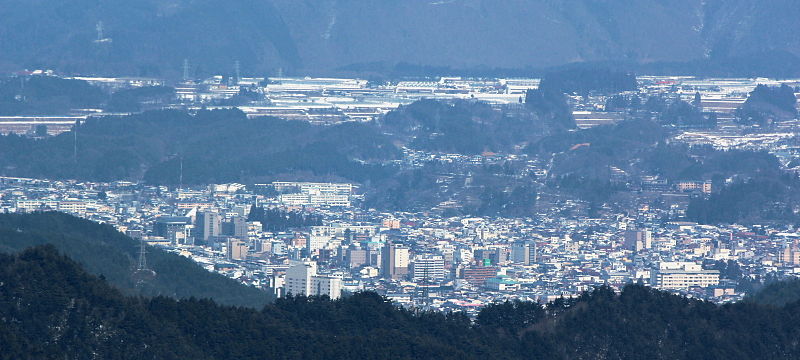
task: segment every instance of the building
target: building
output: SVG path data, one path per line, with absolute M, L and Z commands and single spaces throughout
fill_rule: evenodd
M 345 261 L 348 267 L 352 269 L 361 267 L 368 264 L 368 251 L 359 247 L 351 246 L 345 252 Z
M 408 275 L 409 257 L 409 250 L 405 245 L 399 244 L 394 244 L 387 242 L 384 246 L 381 254 L 382 264 L 382 273 L 384 278 L 391 279 L 403 279 Z
M 190 218 L 186 217 L 162 216 L 157 218 L 153 226 L 153 232 L 155 236 L 159 236 L 169 240 L 174 243 L 181 243 L 186 239 L 187 229 L 191 222 Z
M 208 244 L 211 238 L 221 235 L 222 220 L 219 214 L 211 212 L 204 212 L 206 211 L 197 213 L 195 231 L 195 242 L 203 244 Z
M 661 262 L 657 270 L 651 273 L 651 281 L 653 286 L 660 289 L 671 290 L 685 290 L 694 287 L 700 287 L 705 288 L 718 285 L 720 277 L 719 271 L 715 270 L 704 270 L 701 265 L 691 262 Z
M 444 256 L 440 255 L 422 254 L 414 257 L 414 260 L 412 266 L 412 279 L 416 282 L 436 282 L 446 279 L 445 264 Z
M 349 195 L 344 195 L 324 193 L 318 194 L 296 193 L 298 194 L 283 194 L 279 195 L 279 200 L 283 205 L 298 206 L 312 206 L 349 207 L 351 206 L 350 197 Z
M 335 223 L 325 226 L 312 226 L 311 229 L 309 241 L 307 245 L 310 254 L 316 254 L 320 248 L 321 249 L 328 245 L 329 242 L 335 238 L 341 238 L 347 240 L 347 237 L 359 235 L 371 236 L 377 233 L 377 227 L 373 226 L 364 226 L 339 223 Z
M 55 210 L 59 209 L 59 201 L 55 200 L 18 200 L 16 203 L 16 208 L 18 212 L 30 212 L 42 210 Z
M 512 244 L 512 248 L 511 253 L 512 260 L 515 264 L 530 265 L 537 261 L 537 247 L 535 242 L 530 240 L 523 241 L 518 241 Z
M 245 218 L 241 216 L 234 216 L 227 221 L 222 224 L 222 234 L 238 238 L 244 240 L 248 239 L 248 225 Z
M 316 262 L 298 262 L 293 264 L 286 270 L 285 283 L 285 294 L 298 295 L 304 295 L 311 296 L 311 278 L 316 275 L 317 267 Z
M 509 258 L 509 252 L 507 247 L 492 247 L 494 248 L 482 249 L 476 249 L 474 252 L 474 260 L 480 261 L 481 263 L 485 263 L 488 261 L 491 265 L 495 265 L 504 264 L 508 262 Z
M 279 197 L 279 201 L 285 205 L 302 206 L 316 206 L 347 207 L 351 206 L 351 198 L 354 188 L 353 184 L 325 183 L 293 182 L 275 182 L 271 184 L 277 192 L 282 193 Z M 260 184 L 256 186 L 268 186 L 265 184 Z
M 227 258 L 230 260 L 242 260 L 246 259 L 248 250 L 247 246 L 244 242 L 237 238 L 229 238 L 227 244 Z
M 785 266 L 793 266 L 800 265 L 800 250 L 797 245 L 784 246 L 778 254 L 778 262 Z
M 287 295 L 291 294 L 297 296 L 301 295 L 308 296 L 327 296 L 333 299 L 338 299 L 341 295 L 342 282 L 341 278 L 335 276 L 321 275 L 317 275 L 317 263 L 313 261 L 305 261 L 303 262 L 296 262 L 289 266 L 286 272 L 284 288 Z
M 626 249 L 638 252 L 652 247 L 652 233 L 648 230 L 627 230 L 624 235 L 624 246 Z
M 486 280 L 495 277 L 499 271 L 496 267 L 488 266 L 475 266 L 473 267 L 465 268 L 463 271 L 463 279 L 472 286 L 479 287 L 483 286 L 485 284 Z
M 68 213 L 81 215 L 86 213 L 87 205 L 85 202 L 76 200 L 68 200 L 59 202 L 58 209 L 59 211 Z
M 505 275 L 497 275 L 497 276 L 490 278 L 485 281 L 485 288 L 495 291 L 515 291 L 520 289 L 520 284 L 512 279 Z
M 697 181 L 685 180 L 683 181 L 678 181 L 675 186 L 676 186 L 677 190 L 684 192 L 702 192 L 708 194 L 712 193 L 712 183 L 710 180 L 702 181 Z

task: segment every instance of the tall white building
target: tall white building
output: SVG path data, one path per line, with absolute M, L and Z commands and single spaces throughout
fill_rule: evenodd
M 444 257 L 440 255 L 421 254 L 414 257 L 412 277 L 414 282 L 425 281 L 439 281 L 445 279 L 445 264 Z
M 517 241 L 512 244 L 511 253 L 512 261 L 517 264 L 527 265 L 531 265 L 537 261 L 537 251 L 536 242 L 529 240 L 523 241 Z
M 409 258 L 409 248 L 402 244 L 398 244 L 386 243 L 381 251 L 382 271 L 384 278 L 397 280 L 405 278 L 408 274 Z
M 317 275 L 317 263 L 313 261 L 306 261 L 304 262 L 295 262 L 288 268 L 286 272 L 284 288 L 285 288 L 285 294 L 312 296 L 321 296 L 326 295 L 333 299 L 337 299 L 341 296 L 342 282 L 341 277 L 326 275 Z
M 377 233 L 378 229 L 376 226 L 353 225 L 340 223 L 335 223 L 325 226 L 312 226 L 308 246 L 309 254 L 315 254 L 317 250 L 325 248 L 328 243 L 335 238 L 340 237 L 344 237 L 347 232 L 353 235 L 360 234 L 368 234 L 373 235 Z

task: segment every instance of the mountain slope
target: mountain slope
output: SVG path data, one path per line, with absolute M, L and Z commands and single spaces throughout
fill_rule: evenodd
M 78 1 L 57 0 L 0 0 L 0 70 L 45 67 L 71 72 L 180 77 L 183 59 L 190 60 L 191 74 L 201 76 L 213 73 L 232 74 L 234 62 L 239 59 L 243 73 L 271 74 L 280 67 L 298 73 L 333 73 L 342 68 L 357 69 L 392 67 L 399 63 L 449 67 L 457 69 L 550 67 L 575 62 L 619 61 L 632 63 L 681 62 L 770 54 L 793 54 L 793 63 L 800 54 L 800 39 L 794 35 L 800 30 L 800 8 L 794 0 L 502 0 L 415 0 L 393 1 L 344 0 L 247 0 L 224 2 L 206 0 Z M 102 22 L 105 41 L 100 41 L 96 26 Z
M 165 110 L 147 112 L 126 117 L 93 119 L 77 128 L 77 160 L 73 148 L 76 136 L 71 132 L 39 141 L 13 135 L 0 137 L 0 151 L 6 156 L 0 157 L 0 173 L 32 177 L 87 179 L 102 181 L 122 179 L 141 179 L 158 184 L 177 184 L 180 180 L 180 170 L 182 166 L 184 183 L 198 184 L 257 181 L 278 175 L 327 178 L 337 177 L 360 181 L 381 175 L 385 169 L 362 162 L 397 158 L 399 151 L 387 138 L 370 125 L 351 123 L 329 126 L 317 126 L 301 121 L 288 121 L 271 118 L 248 119 L 240 110 L 200 111 L 194 115 L 179 111 Z
M 139 247 L 138 242 L 116 231 L 113 227 L 92 222 L 61 213 L 47 213 L 21 214 L 0 214 L 0 252 L 16 252 L 34 246 L 49 244 L 82 264 L 91 273 L 101 275 L 116 287 L 130 294 L 138 294 L 150 296 L 159 295 L 181 298 L 212 298 L 223 304 L 247 306 L 260 308 L 270 300 L 270 295 L 266 292 L 242 285 L 235 281 L 218 274 L 208 272 L 189 259 L 150 247 L 147 256 L 148 265 L 157 273 L 157 277 L 137 290 L 132 274 L 137 263 Z
M 248 0 L 225 2 L 206 0 L 145 0 L 133 1 L 111 0 L 33 0 L 29 1 L 1 0 L 0 8 L 0 68 L 16 69 L 45 67 L 70 72 L 89 73 L 96 72 L 148 76 L 180 77 L 184 58 L 190 60 L 191 73 L 199 75 L 215 72 L 233 73 L 235 61 L 240 60 L 242 71 L 253 72 L 284 66 L 297 66 L 300 60 L 287 29 L 269 1 Z M 102 39 L 97 28 L 102 23 Z

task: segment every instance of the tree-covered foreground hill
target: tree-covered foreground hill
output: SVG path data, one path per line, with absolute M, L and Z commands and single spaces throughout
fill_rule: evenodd
M 57 212 L 26 214 L 0 214 L 0 252 L 18 252 L 30 247 L 48 244 L 78 262 L 90 273 L 104 278 L 113 286 L 127 294 L 153 296 L 166 296 L 178 298 L 211 298 L 222 304 L 259 308 L 271 300 L 270 293 L 243 285 L 222 275 L 209 272 L 187 258 L 152 247 L 147 248 L 147 264 L 158 274 L 155 278 L 137 287 L 133 274 L 138 261 L 139 242 L 124 235 L 109 225 L 104 225 Z
M 484 308 L 473 323 L 464 315 L 420 312 L 399 309 L 373 292 L 359 293 L 340 300 L 301 297 L 282 299 L 260 310 L 222 306 L 209 300 L 127 297 L 50 246 L 38 246 L 13 255 L 0 255 L 0 358 L 11 359 L 403 359 L 796 359 L 800 354 L 796 340 L 800 334 L 800 302 L 779 307 L 742 303 L 721 306 L 664 293 L 638 285 L 626 286 L 619 295 L 608 288 L 600 288 L 571 300 L 562 300 L 543 306 L 529 302 L 501 303 Z

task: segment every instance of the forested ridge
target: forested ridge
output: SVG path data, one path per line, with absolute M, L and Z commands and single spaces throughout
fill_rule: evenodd
M 184 184 L 201 184 L 266 179 L 281 175 L 347 179 L 359 181 L 384 176 L 385 169 L 378 165 L 369 165 L 370 161 L 392 159 L 398 156 L 398 151 L 386 137 L 367 125 L 349 123 L 327 127 L 315 126 L 305 122 L 280 120 L 273 118 L 249 119 L 239 110 L 200 111 L 194 115 L 174 110 L 159 110 L 128 116 L 91 119 L 68 133 L 38 141 L 14 135 L 0 136 L 0 152 L 4 154 L 0 159 L 0 173 L 31 177 L 66 178 L 99 181 L 126 179 L 142 179 L 155 184 L 179 184 L 182 168 Z
M 0 254 L 0 341 L 3 345 L 2 359 L 75 359 L 92 358 L 115 359 L 353 359 L 472 359 L 493 358 L 516 359 L 751 359 L 755 358 L 788 359 L 800 357 L 800 348 L 795 340 L 800 333 L 800 302 L 777 306 L 742 303 L 719 305 L 672 295 L 639 285 L 627 285 L 619 294 L 603 286 L 573 299 L 561 299 L 544 306 L 529 302 L 503 302 L 485 307 L 474 321 L 459 313 L 438 313 L 399 309 L 376 293 L 364 292 L 334 301 L 323 298 L 289 297 L 258 310 L 217 305 L 211 300 L 127 297 L 50 246 L 38 246 L 13 255 Z
M 50 245 L 77 261 L 90 273 L 102 277 L 112 285 L 129 295 L 166 296 L 177 298 L 214 298 L 218 303 L 257 308 L 272 300 L 269 292 L 243 285 L 222 275 L 209 272 L 188 258 L 163 251 L 154 247 L 147 247 L 147 261 L 150 268 L 156 271 L 157 277 L 139 286 L 132 275 L 138 262 L 139 242 L 124 235 L 112 227 L 58 212 L 26 214 L 0 214 L 0 252 L 18 252 L 33 246 Z

